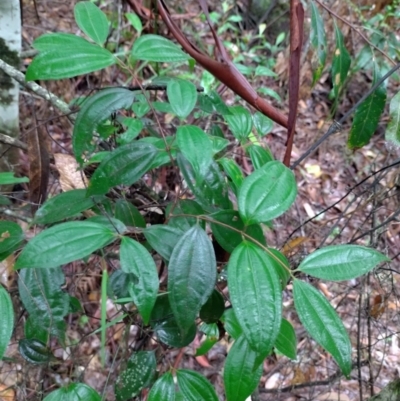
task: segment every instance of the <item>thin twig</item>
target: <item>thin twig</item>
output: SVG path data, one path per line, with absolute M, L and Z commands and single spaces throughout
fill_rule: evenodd
M 296 168 L 301 162 L 309 156 L 331 135 L 341 131 L 341 126 L 367 97 L 368 97 L 387 79 L 397 71 L 400 67 L 400 62 L 399 62 L 370 88 L 351 109 L 347 112 L 337 121 L 333 121 L 327 132 L 317 141 L 301 156 L 289 167 L 292 169 Z
M 327 12 L 347 25 L 361 36 L 366 43 L 367 43 L 377 51 L 379 52 L 386 58 L 394 65 L 396 65 L 396 62 L 382 50 L 372 43 L 360 30 L 351 23 L 344 18 L 340 16 L 332 10 L 329 8 L 319 0 L 315 0 L 320 6 L 324 8 Z
M 27 145 L 23 142 L 10 136 L 3 134 L 0 133 L 0 143 L 6 144 L 9 145 L 20 148 L 21 149 L 26 151 L 28 149 Z

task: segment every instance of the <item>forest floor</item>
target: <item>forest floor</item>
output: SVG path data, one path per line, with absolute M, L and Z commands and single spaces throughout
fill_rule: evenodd
M 295 327 L 298 340 L 298 358 L 294 362 L 276 353 L 266 360 L 259 390 L 259 400 L 316 400 L 335 401 L 360 400 L 360 383 L 364 400 L 371 395 L 371 382 L 375 393 L 400 375 L 399 366 L 400 351 L 398 334 L 400 325 L 398 284 L 400 269 L 400 222 L 394 214 L 400 209 L 399 166 L 383 169 L 400 158 L 400 150 L 389 146 L 384 137 L 387 111 L 370 144 L 354 152 L 347 149 L 346 145 L 351 119 L 344 125 L 342 131 L 330 137 L 311 155 L 294 169 L 298 184 L 298 196 L 295 204 L 288 213 L 281 217 L 267 234 L 267 240 L 270 245 L 283 250 L 294 269 L 304 256 L 322 245 L 352 243 L 376 247 L 393 259 L 382 269 L 363 278 L 342 283 L 313 281 L 337 310 L 351 336 L 355 365 L 349 380 L 339 376 L 337 367 L 332 358 L 312 341 L 302 328 L 294 310 L 290 284 L 284 294 L 284 315 Z M 90 317 L 87 322 L 77 318 L 69 322 L 69 337 L 80 341 L 78 346 L 70 349 L 69 364 L 49 367 L 31 367 L 18 355 L 16 342 L 24 333 L 16 331 L 11 356 L 18 362 L 0 366 L 0 388 L 18 382 L 28 400 L 40 400 L 36 384 L 41 380 L 46 391 L 68 382 L 75 376 L 101 392 L 105 389 L 106 400 L 113 401 L 113 382 L 128 350 L 118 353 L 120 343 L 126 341 L 120 326 L 116 325 L 109 333 L 109 355 L 118 355 L 110 366 L 102 367 L 99 355 L 99 336 L 89 334 L 99 326 L 100 266 L 73 262 L 65 271 L 69 278 L 67 287 L 77 286 L 86 299 L 85 310 Z M 302 85 L 292 162 L 299 158 L 332 124 L 329 73 L 325 73 L 319 83 L 311 90 L 310 54 L 306 54 L 302 70 Z M 36 0 L 25 2 L 23 14 L 23 41 L 25 49 L 30 48 L 34 39 L 46 32 L 78 32 L 73 17 L 73 2 Z M 44 101 L 21 92 L 21 125 L 22 141 L 37 124 L 46 124 L 52 152 L 71 155 L 71 125 L 67 118 L 61 116 Z M 119 85 L 124 82 L 118 71 L 110 69 L 106 74 L 94 74 L 89 78 L 41 82 L 50 91 L 68 102 L 77 97 L 88 94 L 93 87 Z M 222 392 L 222 369 L 228 344 L 228 340 L 219 343 L 204 358 L 193 357 L 196 343 L 186 348 L 180 365 L 199 370 Z M 284 101 L 274 104 L 287 114 L 287 40 L 275 52 L 277 78 L 253 77 L 250 82 L 255 87 L 268 87 L 276 91 Z M 212 44 L 212 36 L 201 18 L 197 1 L 181 3 L 179 12 L 190 17 L 179 19 L 185 33 L 198 32 L 193 39 Z M 351 79 L 337 109 L 336 117 L 343 115 L 370 88 L 371 76 L 357 72 Z M 281 160 L 285 151 L 286 132 L 276 124 L 271 133 L 263 138 L 276 158 Z M 52 165 L 50 195 L 62 191 L 59 179 L 62 172 Z M 233 147 L 232 152 L 237 154 L 236 160 L 247 173 L 252 170 L 241 149 Z M 228 28 L 221 36 L 228 42 L 240 41 L 242 36 Z M 28 175 L 28 156 L 21 151 L 21 173 Z M 239 103 L 228 89 L 223 96 L 228 104 Z M 171 350 L 164 361 L 165 365 L 176 358 L 180 350 Z M 400 89 L 392 82 L 388 88 L 388 100 Z M 359 50 L 360 40 L 349 34 L 349 44 Z M 23 190 L 18 196 L 21 206 L 27 201 Z M 255 64 L 245 55 L 242 64 Z M 66 351 L 60 348 L 56 356 L 63 357 Z M 128 340 L 135 337 L 134 327 L 128 335 Z M 235 16 L 236 9 L 232 6 L 227 13 Z M 221 12 L 219 1 L 215 4 L 214 10 Z M 116 312 L 110 302 L 109 314 Z M 202 70 L 196 66 L 196 72 L 200 78 Z M 129 39 L 125 39 L 124 46 L 131 46 Z M 17 288 L 15 279 L 10 288 Z M 2 398 L 8 401 L 18 398 Z

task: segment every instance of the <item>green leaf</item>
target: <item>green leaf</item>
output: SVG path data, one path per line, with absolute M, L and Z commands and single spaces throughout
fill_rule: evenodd
M 202 178 L 201 180 L 196 179 L 195 173 L 191 165 L 181 153 L 179 153 L 177 159 L 178 165 L 183 176 L 191 192 L 196 196 L 196 200 L 205 210 L 214 209 L 217 207 L 228 209 L 232 207 L 229 197 L 228 188 L 224 179 L 216 163 L 212 161 L 206 174 Z
M 156 360 L 154 351 L 141 351 L 137 352 L 134 352 L 129 359 L 126 369 L 122 370 L 118 376 L 114 385 L 116 398 L 117 401 L 126 401 L 137 396 L 142 389 L 149 386 L 156 372 Z
M 207 401 L 218 401 L 218 398 L 213 387 L 211 385 L 203 376 L 196 372 L 189 370 L 180 369 L 176 373 L 177 380 L 179 388 L 182 393 L 184 397 L 185 401 L 198 401 L 202 400 Z
M 215 90 L 210 91 L 207 95 L 211 101 L 215 110 L 216 111 L 223 116 L 231 114 L 230 108 L 227 106 L 219 95 Z
M 43 231 L 29 241 L 21 253 L 14 267 L 16 269 L 37 267 L 38 268 L 49 268 L 54 267 L 74 261 L 88 256 L 93 252 L 103 247 L 116 238 L 115 233 L 102 225 L 85 221 L 70 222 L 59 224 Z
M 115 270 L 111 275 L 108 282 L 108 286 L 107 293 L 110 298 L 116 297 L 118 299 L 126 299 L 127 301 L 123 303 L 126 303 L 133 301 L 130 296 L 129 289 L 138 282 L 138 277 L 130 273 L 126 273 L 121 270 Z
M 4 221 L 0 221 L 0 254 L 12 249 L 20 243 L 24 239 L 24 235 L 22 230 L 20 226 L 14 222 Z
M 244 177 L 241 169 L 238 165 L 233 159 L 227 158 L 222 158 L 218 160 L 218 162 L 222 167 L 226 175 L 232 180 L 233 188 L 232 188 L 236 195 L 238 195 L 237 194 L 242 183 L 244 179 Z
M 34 339 L 21 339 L 18 344 L 18 349 L 22 357 L 28 362 L 32 364 L 46 364 L 50 362 L 54 357 L 51 352 L 44 343 L 38 340 Z
M 90 181 L 87 193 L 87 196 L 107 193 L 110 188 L 119 185 L 131 185 L 140 179 L 145 173 L 151 169 L 156 156 L 158 152 L 156 148 L 149 143 L 139 142 L 134 142 L 129 144 L 119 147 L 103 160 L 94 173 Z
M 87 385 L 82 383 L 73 383 L 66 386 L 56 390 L 52 392 L 45 397 L 43 401 L 97 401 L 101 401 L 101 396 L 93 389 Z
M 194 339 L 196 335 L 196 325 L 194 321 L 185 335 L 182 335 L 181 331 L 173 314 L 169 299 L 168 294 L 163 294 L 157 297 L 157 300 L 152 312 L 150 323 L 153 328 L 158 340 L 172 347 L 181 348 L 190 344 Z
M 159 285 L 159 280 L 156 266 L 154 260 L 144 246 L 130 238 L 126 237 L 122 237 L 121 242 L 120 253 L 121 269 L 126 273 L 133 274 L 138 278 L 138 282 L 131 287 L 134 302 L 143 318 L 144 323 L 148 324 L 151 312 L 156 301 Z
M 195 217 L 184 217 L 186 216 L 178 217 L 174 216 L 181 215 L 189 215 L 196 216 L 203 215 L 204 211 L 200 205 L 196 201 L 188 199 L 182 199 L 175 203 L 171 203 L 167 206 L 166 211 L 166 216 L 168 216 L 168 225 L 180 229 L 182 233 L 190 229 L 194 225 L 199 223 L 204 229 L 205 225 L 203 221 L 198 222 L 198 219 Z
M 14 177 L 14 173 L 12 172 L 0 172 L 0 185 L 8 185 L 12 184 L 25 183 L 29 182 L 29 179 L 26 177 Z
M 195 173 L 198 178 L 205 176 L 212 161 L 212 145 L 208 136 L 199 127 L 191 125 L 185 125 L 179 127 L 176 135 L 177 143 L 181 152 L 190 163 Z
M 171 79 L 167 85 L 167 91 L 168 99 L 173 111 L 179 118 L 184 119 L 191 113 L 195 106 L 197 101 L 197 90 L 195 85 L 190 82 L 184 80 L 178 79 Z
M 132 204 L 124 199 L 118 199 L 115 203 L 115 218 L 123 222 L 127 226 L 135 227 L 139 227 L 146 228 L 146 222 L 143 216 L 137 208 Z
M 248 176 L 244 181 L 239 191 L 238 204 L 239 212 L 245 224 L 251 224 L 261 222 L 266 222 L 279 216 L 289 209 L 295 199 L 297 192 L 296 182 L 293 172 L 279 161 L 271 161 L 266 164 Z
M 274 262 L 275 269 L 280 279 L 281 283 L 282 290 L 285 289 L 288 282 L 291 276 L 290 271 L 291 270 L 289 262 L 285 255 L 280 252 L 276 249 L 272 248 L 269 248 L 268 250 L 272 259 L 274 259 L 275 263 Z
M 69 218 L 74 217 L 81 212 L 93 207 L 95 204 L 95 199 L 86 197 L 86 189 L 76 189 L 61 193 L 47 200 L 37 211 L 33 223 L 47 225 Z M 101 198 L 97 198 L 96 202 L 101 202 Z
M 86 220 L 86 222 L 90 222 L 103 225 L 104 227 L 109 229 L 117 234 L 122 234 L 127 231 L 127 229 L 125 225 L 120 221 L 118 219 L 112 218 L 107 215 L 96 215 Z
M 293 294 L 295 307 L 301 322 L 311 337 L 320 345 L 333 356 L 345 376 L 349 377 L 352 367 L 350 339 L 342 322 L 333 308 L 323 296 L 313 287 L 310 284 L 302 282 L 296 279 L 293 283 Z
M 7 349 L 13 331 L 14 323 L 14 314 L 12 301 L 10 296 L 4 287 L 0 283 L 0 312 L 1 316 L 0 333 L 0 360 L 2 359 Z
M 242 334 L 234 343 L 230 349 L 224 366 L 224 372 L 223 377 L 226 396 L 227 401 L 245 401 L 253 392 L 256 388 L 261 378 L 263 370 L 262 364 L 257 363 L 258 355 L 250 346 L 246 339 Z
M 260 112 L 258 110 L 253 116 L 253 122 L 256 129 L 259 135 L 263 136 L 267 134 L 272 130 L 273 126 L 273 121 Z
M 175 401 L 175 395 L 176 393 L 174 380 L 171 373 L 167 372 L 156 381 L 151 390 L 148 396 L 147 401 Z
M 161 256 L 168 262 L 175 246 L 182 236 L 183 236 L 184 232 L 178 228 L 167 225 L 151 225 L 144 230 L 145 237 L 153 249 Z
M 20 298 L 32 321 L 33 325 L 40 328 L 40 330 L 45 330 L 48 336 L 51 334 L 63 339 L 65 333 L 64 318 L 69 313 L 70 296 L 60 288 L 65 285 L 65 275 L 60 267 L 55 268 L 43 269 L 36 268 L 22 269 L 19 273 L 18 286 Z M 36 339 L 42 339 L 35 336 Z
M 125 16 L 126 18 L 136 31 L 140 34 L 143 29 L 142 23 L 139 17 L 134 13 L 125 13 Z
M 390 120 L 387 127 L 385 135 L 385 139 L 391 142 L 399 147 L 400 145 L 400 91 L 390 100 Z
M 76 22 L 80 29 L 90 38 L 96 43 L 101 46 L 103 45 L 107 38 L 109 30 L 109 24 L 106 16 L 96 5 L 89 1 L 81 1 L 75 5 L 74 10 L 74 14 Z
M 200 317 L 204 322 L 208 324 L 217 322 L 223 314 L 225 309 L 225 302 L 223 297 L 220 292 L 214 289 L 210 296 L 204 305 L 200 308 Z
M 274 265 L 276 261 L 257 246 L 245 240 L 235 249 L 230 258 L 228 266 L 228 284 L 232 305 L 236 316 L 251 347 L 263 357 L 269 353 L 277 337 L 281 323 L 282 302 L 281 287 Z
M 148 34 L 142 36 L 135 41 L 132 50 L 132 56 L 136 59 L 145 61 L 160 62 L 179 62 L 188 60 L 190 57 L 185 53 L 175 44 L 171 41 L 163 37 L 152 34 Z
M 312 47 L 316 50 L 316 61 L 313 60 L 313 81 L 312 86 L 314 86 L 321 76 L 326 62 L 327 52 L 327 43 L 324 24 L 323 20 L 316 5 L 315 5 L 314 1 L 311 1 L 311 32 L 310 34 Z
M 209 136 L 210 141 L 211 139 L 212 147 L 212 154 L 214 155 L 219 153 L 223 151 L 230 143 L 227 139 L 216 136 Z
M 384 84 L 382 84 L 357 107 L 349 134 L 348 145 L 349 149 L 360 148 L 368 144 L 371 138 L 377 129 L 380 119 L 385 107 L 386 99 L 386 89 Z M 375 64 L 373 86 L 381 77 L 378 68 Z
M 250 157 L 255 170 L 259 169 L 260 168 L 267 163 L 274 160 L 274 159 L 270 151 L 268 151 L 262 147 L 258 145 L 252 145 L 248 147 L 247 146 L 247 151 Z
M 290 322 L 285 319 L 282 319 L 280 330 L 277 338 L 275 344 L 275 346 L 279 352 L 291 359 L 296 359 L 297 355 L 297 343 L 296 334 L 293 327 Z
M 277 74 L 269 68 L 264 66 L 258 65 L 255 70 L 255 76 L 264 76 L 273 77 L 277 77 Z
M 218 342 L 219 338 L 219 329 L 217 325 L 218 324 L 213 323 L 209 324 L 203 323 L 200 327 L 200 331 L 204 333 L 206 335 L 206 339 L 201 343 L 200 347 L 196 349 L 196 354 L 194 355 L 199 356 L 204 355 Z
M 227 309 L 226 309 L 221 319 L 221 321 L 224 323 L 224 327 L 231 337 L 236 340 L 242 335 L 243 331 L 238 320 L 236 316 L 233 308 L 229 308 Z
M 183 336 L 187 333 L 195 320 L 200 309 L 205 303 L 211 294 L 215 285 L 217 272 L 214 250 L 212 244 L 204 230 L 199 226 L 194 226 L 183 235 L 175 246 L 170 258 L 168 276 L 168 287 L 170 304 L 179 327 Z
M 63 33 L 47 34 L 41 36 L 33 42 L 33 47 L 39 51 L 27 69 L 26 76 L 26 81 L 39 80 L 57 80 L 65 78 L 69 78 L 85 74 L 105 68 L 116 63 L 117 59 L 107 50 L 89 42 L 82 38 L 71 34 Z
M 244 238 L 240 232 L 243 232 L 249 235 L 264 246 L 266 244 L 265 237 L 261 227 L 257 223 L 246 227 L 245 225 L 237 212 L 232 210 L 224 210 L 213 213 L 209 216 L 217 223 L 212 222 L 211 225 L 212 232 L 215 238 L 222 248 L 231 254 L 235 248 L 242 242 Z M 234 227 L 235 231 L 230 229 L 229 227 Z
M 334 56 L 332 63 L 332 75 L 333 89 L 335 98 L 337 98 L 342 89 L 342 88 L 347 76 L 351 62 L 350 56 L 345 46 L 343 36 L 340 30 L 337 25 L 335 19 L 334 21 L 336 45 Z
M 248 110 L 241 106 L 233 106 L 229 108 L 230 114 L 223 115 L 227 122 L 229 127 L 233 134 L 238 140 L 242 140 L 248 137 L 251 131 L 253 123 L 251 114 Z
M 130 107 L 135 97 L 135 93 L 125 88 L 116 87 L 114 88 L 108 88 L 101 90 L 94 95 L 86 99 L 83 103 L 77 116 L 74 127 L 72 140 L 74 153 L 78 162 L 82 164 L 85 159 L 87 159 L 94 150 L 93 139 L 93 133 L 99 125 L 109 119 L 111 114 L 121 109 L 126 109 Z
M 131 143 L 134 139 L 138 137 L 144 126 L 142 120 L 137 119 L 137 118 L 126 117 L 122 119 L 122 124 L 126 126 L 128 128 L 127 129 L 124 133 L 120 134 L 117 138 L 117 142 L 119 145 L 123 145 L 129 143 Z
M 297 269 L 311 276 L 327 280 L 338 281 L 354 279 L 367 273 L 377 266 L 380 262 L 391 261 L 386 256 L 374 249 L 356 245 L 341 245 L 327 246 L 317 250 L 309 255 L 303 260 Z

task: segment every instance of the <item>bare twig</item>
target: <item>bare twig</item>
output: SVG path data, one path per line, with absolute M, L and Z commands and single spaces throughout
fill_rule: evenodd
M 23 150 L 27 150 L 27 146 L 24 142 L 20 141 L 17 139 L 13 138 L 10 136 L 3 134 L 0 133 L 0 143 L 1 143 L 17 147 Z

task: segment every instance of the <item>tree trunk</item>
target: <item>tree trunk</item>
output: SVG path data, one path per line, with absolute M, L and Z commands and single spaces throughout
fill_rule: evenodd
M 6 62 L 19 69 L 20 64 L 21 40 L 21 24 L 20 5 L 19 0 L 0 0 L 0 57 Z M 19 135 L 19 84 L 13 80 L 0 70 L 0 133 L 17 139 Z M 15 147 L 0 143 L 0 172 L 14 171 L 15 167 L 18 162 L 18 151 Z M 2 191 L 9 190 L 3 187 Z

